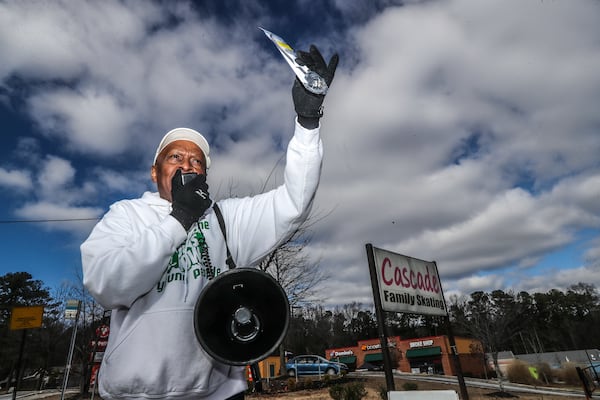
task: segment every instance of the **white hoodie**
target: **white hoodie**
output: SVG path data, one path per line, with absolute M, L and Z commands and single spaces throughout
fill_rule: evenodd
M 243 367 L 232 367 L 213 360 L 202 350 L 194 334 L 193 309 L 201 291 L 207 283 L 212 269 L 217 274 L 227 269 L 225 242 L 212 207 L 188 232 L 170 214 L 171 204 L 154 193 L 145 192 L 140 199 L 120 201 L 114 204 L 81 246 L 84 285 L 105 309 L 112 309 L 109 341 L 99 373 L 99 388 L 102 399 L 161 399 L 166 398 L 189 399 L 224 399 L 247 389 Z M 289 144 L 283 185 L 269 192 L 252 197 L 219 201 L 225 222 L 228 244 L 233 258 L 238 266 L 254 265 L 290 236 L 306 218 L 319 182 L 322 156 L 322 145 L 318 129 L 308 130 L 296 123 L 295 133 Z

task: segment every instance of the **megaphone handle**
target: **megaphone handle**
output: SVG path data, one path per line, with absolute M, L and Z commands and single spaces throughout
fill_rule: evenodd
M 257 392 L 262 392 L 263 390 L 262 385 L 262 381 L 259 367 L 258 363 L 254 363 L 250 365 L 251 373 L 253 378 L 254 386 L 254 391 Z

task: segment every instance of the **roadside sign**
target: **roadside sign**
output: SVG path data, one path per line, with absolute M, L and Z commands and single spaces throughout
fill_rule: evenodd
M 98 352 L 94 353 L 93 359 L 92 362 L 96 364 L 97 364 L 101 363 L 104 356 L 104 352 L 102 351 L 103 352 Z
M 10 325 L 10 330 L 17 330 L 35 328 L 40 328 L 42 325 L 42 320 L 44 308 L 43 306 L 30 306 L 26 307 L 14 307 L 11 314 Z
M 105 339 L 101 339 L 99 340 L 91 340 L 89 344 L 89 347 L 96 350 L 97 351 L 103 351 L 106 349 L 108 342 L 109 341 Z
M 77 300 L 68 300 L 66 304 L 65 313 L 65 318 L 73 320 L 77 319 L 77 317 L 79 310 L 79 306 L 80 302 Z
M 108 325 L 104 324 L 101 324 L 96 330 L 96 336 L 101 339 L 107 339 L 109 335 L 110 329 Z
M 373 253 L 380 293 L 382 307 L 384 311 L 447 316 L 446 306 L 436 263 L 422 260 L 373 247 Z
M 462 400 L 469 400 L 469 398 L 456 349 L 455 341 L 446 307 L 436 262 L 434 263 L 376 248 L 370 244 L 366 244 L 367 256 L 372 287 L 383 359 L 387 390 L 389 399 L 399 397 L 392 397 L 395 387 L 391 364 L 391 359 L 387 343 L 384 312 L 412 313 L 417 314 L 443 316 L 448 332 L 448 338 L 451 348 L 453 348 L 452 357 L 460 389 Z

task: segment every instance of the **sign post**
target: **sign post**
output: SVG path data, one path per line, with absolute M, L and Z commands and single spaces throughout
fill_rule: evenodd
M 380 290 L 379 283 L 377 276 L 373 247 L 371 244 L 367 244 L 366 247 L 370 274 L 375 306 L 376 315 L 378 322 L 378 330 L 382 351 L 387 390 L 388 392 L 395 391 L 395 384 L 391 364 L 391 358 L 389 352 L 387 336 L 385 332 L 385 319 L 381 299 L 379 295 Z
M 14 307 L 11 313 L 10 324 L 9 326 L 10 330 L 22 330 L 22 334 L 18 358 L 16 368 L 16 375 L 15 384 L 12 395 L 12 399 L 15 400 L 17 396 L 17 391 L 21 382 L 21 377 L 22 359 L 25 345 L 27 329 L 34 328 L 39 328 L 42 326 L 42 322 L 44 307 L 42 306 L 30 306 L 26 307 Z
M 445 316 L 445 321 L 448 332 L 448 336 L 450 344 L 452 351 L 452 358 L 453 362 L 456 372 L 462 399 L 467 400 L 469 399 L 465 381 L 463 376 L 457 349 L 453 332 L 449 318 L 449 316 Z

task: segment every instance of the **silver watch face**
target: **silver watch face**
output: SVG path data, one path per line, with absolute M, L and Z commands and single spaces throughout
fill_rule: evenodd
M 324 78 L 320 76 L 320 75 L 313 71 L 309 71 L 305 76 L 306 80 L 306 86 L 305 84 L 306 89 L 316 94 L 326 94 L 327 90 L 328 90 L 328 86 Z

